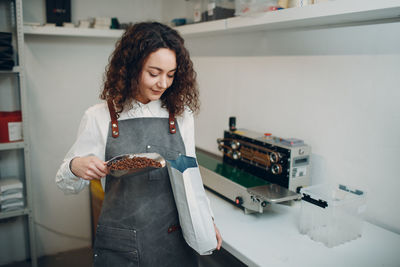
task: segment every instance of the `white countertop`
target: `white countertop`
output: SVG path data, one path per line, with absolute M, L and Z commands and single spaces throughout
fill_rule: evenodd
M 374 266 L 400 266 L 400 235 L 389 231 L 366 222 L 364 224 L 362 237 L 331 248 L 326 247 L 323 243 L 313 241 L 306 235 L 300 234 L 298 227 L 298 220 L 300 212 L 301 203 L 297 202 L 291 206 L 275 204 L 271 205 L 268 211 L 261 214 L 244 214 L 243 210 L 212 193 L 206 190 L 215 216 L 215 220 L 223 238 L 223 247 L 229 252 L 244 263 L 250 266 L 331 266 L 339 267 L 346 266 Z

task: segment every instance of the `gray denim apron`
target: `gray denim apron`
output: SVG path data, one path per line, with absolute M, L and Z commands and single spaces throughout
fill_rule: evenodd
M 169 179 L 167 167 L 140 174 L 130 175 L 119 178 L 108 175 L 106 179 L 105 196 L 96 232 L 94 247 L 94 267 L 113 266 L 144 266 L 198 266 L 195 251 L 188 246 L 183 237 L 179 225 L 178 215 Z M 168 160 L 176 158 L 180 153 L 185 155 L 185 147 L 178 127 L 174 130 L 175 134 L 170 133 L 168 118 L 135 118 L 116 122 L 119 129 L 118 138 L 113 137 L 113 125 L 111 122 L 107 140 L 105 156 L 106 160 L 118 155 L 130 153 L 156 152 Z

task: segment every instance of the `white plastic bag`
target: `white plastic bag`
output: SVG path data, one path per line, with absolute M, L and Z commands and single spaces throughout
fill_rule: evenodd
M 201 255 L 210 255 L 217 246 L 216 234 L 212 218 L 208 204 L 208 200 L 204 189 L 199 169 L 195 158 L 181 155 L 175 160 L 167 161 L 168 170 L 172 188 L 179 216 L 180 223 L 184 238 L 190 247 L 191 247 Z

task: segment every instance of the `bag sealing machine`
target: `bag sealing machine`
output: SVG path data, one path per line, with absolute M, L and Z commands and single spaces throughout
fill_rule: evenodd
M 263 213 L 269 203 L 281 203 L 302 198 L 299 193 L 301 188 L 310 184 L 310 169 L 311 147 L 299 139 L 291 138 L 279 138 L 268 133 L 263 134 L 243 129 L 235 129 L 236 119 L 231 116 L 228 131 L 224 131 L 224 137 L 217 140 L 219 150 L 224 154 L 222 158 L 200 149 L 196 153 L 204 185 L 209 189 L 217 194 L 243 208 L 246 214 L 256 212 Z

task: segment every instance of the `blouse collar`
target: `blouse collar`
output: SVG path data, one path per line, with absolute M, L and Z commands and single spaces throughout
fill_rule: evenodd
M 157 116 L 159 113 L 161 106 L 161 101 L 159 98 L 158 100 L 152 101 L 146 104 L 144 104 L 136 100 L 134 100 L 132 101 L 130 109 L 128 110 L 128 114 L 129 116 L 133 116 L 136 112 L 140 110 L 142 111 L 147 109 L 153 116 Z

